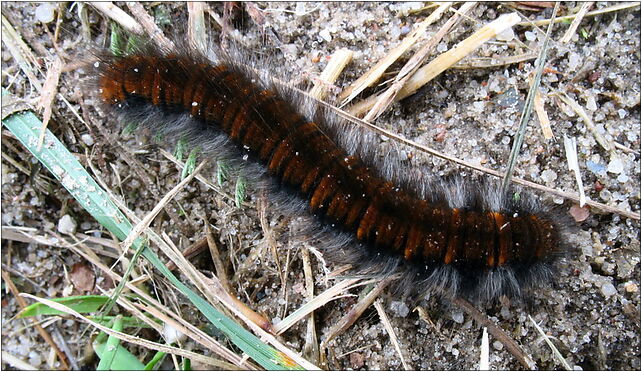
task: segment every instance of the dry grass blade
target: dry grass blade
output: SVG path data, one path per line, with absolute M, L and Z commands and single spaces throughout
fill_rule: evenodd
M 364 298 L 351 308 L 349 312 L 327 332 L 326 338 L 322 341 L 320 347 L 322 351 L 321 356 L 324 356 L 324 350 L 330 341 L 350 327 L 376 299 L 394 278 L 388 278 L 378 283 Z
M 541 83 L 541 78 L 547 58 L 548 47 L 553 26 L 552 22 L 547 29 L 545 38 L 535 65 L 535 75 L 530 86 L 520 117 L 519 127 L 513 139 L 513 142 L 507 165 L 505 174 L 502 180 L 502 190 L 506 191 L 510 183 L 514 168 L 521 150 L 524 137 L 530 118 L 535 97 Z M 552 15 L 553 18 L 557 13 L 559 7 L 559 3 L 555 3 Z
M 527 369 L 531 370 L 536 368 L 536 364 L 521 348 L 516 342 L 499 327 L 493 323 L 470 303 L 462 298 L 455 298 L 452 302 L 460 307 L 476 321 L 481 327 L 487 327 L 489 332 L 504 345 L 511 354 Z
M 145 31 L 156 44 L 168 50 L 174 49 L 174 43 L 166 37 L 156 24 L 153 17 L 148 14 L 140 2 L 127 2 L 128 7 L 134 17 Z
M 257 324 L 254 319 L 250 319 L 238 306 L 238 300 L 233 298 L 225 291 L 217 277 L 207 278 L 182 256 L 177 248 L 160 237 L 149 229 L 146 229 L 147 236 L 151 239 L 170 260 L 174 261 L 182 274 L 186 276 L 190 281 L 210 302 L 215 303 L 220 302 L 233 314 L 242 321 L 254 332 L 280 352 L 292 362 L 304 368 L 311 369 L 319 369 L 315 365 L 302 358 L 297 354 L 277 340 L 274 336 L 266 331 L 263 327 L 270 328 L 263 324 Z M 127 215 L 132 214 L 132 211 L 122 211 Z M 134 221 L 138 220 L 135 216 L 129 217 Z
M 324 100 L 328 92 L 329 88 L 336 80 L 345 67 L 352 60 L 353 52 L 350 50 L 345 48 L 336 51 L 333 55 L 325 68 L 317 79 L 315 79 L 315 84 L 310 90 L 309 95 L 319 100 Z
M 305 342 L 303 349 L 304 356 L 316 364 L 319 362 L 319 348 L 318 339 L 316 331 L 315 318 L 314 311 L 309 314 L 307 322 Z M 310 253 L 307 248 L 303 248 L 301 251 L 305 281 L 306 291 L 306 297 L 308 301 L 312 301 L 314 298 L 314 282 L 310 259 Z
M 297 322 L 305 317 L 313 311 L 323 306 L 333 300 L 344 296 L 340 294 L 348 289 L 359 285 L 363 285 L 365 283 L 359 283 L 359 279 L 345 279 L 322 293 L 292 313 L 287 317 L 278 323 L 274 325 L 274 331 L 276 335 L 281 334 L 284 332 Z
M 428 26 L 438 20 L 441 16 L 452 4 L 447 2 L 442 4 L 422 22 L 396 47 L 366 73 L 349 86 L 339 95 L 338 99 L 340 106 L 344 106 L 357 96 L 363 90 L 370 86 L 380 78 L 388 67 L 394 63 L 402 54 L 419 40 L 424 34 Z
M 42 85 L 31 66 L 38 66 L 36 58 L 20 37 L 8 20 L 2 14 L 2 41 L 6 46 L 12 56 L 18 64 L 21 70 L 26 74 L 29 81 L 34 88 L 38 91 L 42 90 Z
M 568 363 L 562 355 L 550 340 L 550 336 L 546 335 L 542 328 L 535 322 L 533 318 L 529 314 L 529 319 L 543 338 L 547 344 L 551 349 L 556 358 L 561 363 L 565 370 L 572 371 L 573 369 Z
M 197 1 L 187 2 L 188 16 L 188 29 L 187 34 L 188 42 L 197 50 L 203 53 L 206 53 L 207 47 L 207 35 L 205 30 L 205 26 L 204 3 Z
M 578 188 L 580 202 L 578 206 L 583 207 L 586 203 L 586 198 L 582 181 L 581 174 L 579 167 L 577 155 L 577 144 L 575 138 L 570 138 L 564 135 L 564 144 L 567 160 L 568 165 L 570 170 L 574 172 Z
M 531 52 L 527 52 L 519 55 L 511 56 L 487 57 L 470 57 L 460 61 L 451 68 L 456 69 L 466 69 L 489 68 L 493 68 L 515 64 L 535 59 L 537 58 L 537 54 Z
M 252 366 L 246 362 L 242 361 L 241 357 L 223 346 L 211 337 L 189 323 L 181 317 L 168 309 L 131 282 L 127 282 L 125 286 L 153 308 L 155 310 L 145 309 L 151 312 L 160 312 L 180 323 L 191 331 L 184 333 L 194 340 L 215 353 L 223 357 L 232 363 L 242 368 L 249 368 Z M 75 244 L 70 244 L 64 238 L 54 233 L 52 235 L 60 241 L 63 246 L 73 251 L 101 270 L 115 282 L 119 282 L 124 279 L 114 272 L 97 257 L 83 244 L 77 241 Z M 124 306 L 124 299 L 121 295 L 118 299 L 118 303 Z M 148 322 L 144 319 L 142 320 Z
M 552 139 L 554 136 L 550 125 L 550 121 L 544 107 L 544 103 L 541 92 L 538 90 L 535 94 L 534 102 L 533 103 L 536 114 L 537 114 L 544 138 L 548 140 Z
M 56 94 L 63 63 L 59 57 L 55 57 L 50 67 L 47 72 L 46 78 L 41 91 L 41 96 L 37 106 L 38 108 L 43 110 L 42 121 L 42 126 L 41 133 L 38 140 L 38 149 L 39 151 L 44 140 L 46 129 L 52 113 L 52 105 Z
M 463 5 L 426 43 L 404 66 L 395 78 L 393 84 L 383 93 L 378 96 L 377 100 L 371 109 L 364 117 L 364 121 L 370 121 L 379 117 L 393 102 L 399 92 L 411 76 L 416 72 L 420 65 L 428 55 L 459 20 L 463 16 L 464 16 L 478 4 L 475 2 L 468 2 Z
M 487 331 L 487 327 L 483 327 L 483 331 L 481 344 L 480 351 L 480 357 L 479 370 L 484 371 L 490 370 L 489 341 L 488 333 Z
M 640 2 L 628 2 L 607 7 L 597 10 L 586 13 L 584 17 L 594 16 L 633 8 L 640 7 Z M 552 20 L 548 19 L 537 21 L 528 21 L 522 22 L 517 25 L 521 26 L 539 26 L 548 25 L 552 21 L 556 23 L 562 22 L 571 21 L 579 14 L 573 14 L 573 15 L 557 17 Z
M 235 201 L 235 197 L 220 190 L 221 189 L 201 175 L 195 175 L 196 179 L 206 185 L 212 190 L 218 194 L 226 198 L 231 201 Z M 169 160 L 176 164 L 181 170 L 185 167 L 185 163 L 175 158 L 172 154 L 167 151 L 163 149 L 159 149 L 160 153 Z M 250 208 L 254 207 L 253 205 L 244 201 L 240 204 L 245 207 L 250 207 Z
M 221 259 L 219 251 L 209 222 L 206 216 L 204 214 L 202 217 L 204 224 L 206 228 L 206 237 L 207 245 L 209 249 L 211 257 L 215 267 L 217 277 L 218 277 L 224 289 L 229 293 L 231 293 L 231 287 L 228 281 L 226 272 L 225 267 Z
M 579 25 L 589 9 L 593 6 L 594 2 L 589 1 L 582 3 L 582 4 L 580 9 L 573 20 L 567 31 L 560 40 L 561 43 L 566 43 L 570 42 L 573 36 L 576 32 Z
M 605 151 L 612 152 L 614 149 L 614 144 L 609 140 L 600 134 L 590 116 L 586 112 L 583 107 L 579 105 L 576 101 L 563 92 L 559 92 L 554 95 L 566 104 L 571 107 L 572 110 L 576 112 L 583 121 L 588 129 L 594 137 L 597 143 L 604 148 Z
M 515 13 L 509 13 L 499 17 L 478 30 L 472 35 L 461 42 L 449 50 L 438 56 L 429 63 L 416 71 L 407 81 L 396 96 L 396 100 L 400 100 L 411 95 L 427 83 L 481 46 L 481 45 L 505 30 L 515 25 L 521 18 Z M 362 104 L 352 107 L 348 110 L 352 115 L 359 116 L 369 109 L 375 104 L 377 97 L 371 97 Z
M 37 370 L 37 368 L 28 363 L 12 354 L 11 354 L 3 350 L 1 352 L 2 362 L 7 364 L 19 370 L 29 371 L 33 371 Z
M 402 364 L 405 370 L 413 370 L 406 362 L 401 349 L 401 346 L 396 335 L 383 306 L 380 299 L 374 301 L 374 305 L 381 320 L 385 328 L 388 333 L 392 343 L 400 358 Z
M 144 31 L 142 26 L 134 19 L 118 7 L 111 2 L 89 2 L 89 4 L 116 22 L 126 30 L 132 33 L 139 35 L 143 35 Z

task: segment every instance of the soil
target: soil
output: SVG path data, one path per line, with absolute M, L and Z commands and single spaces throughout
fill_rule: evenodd
M 563 138 L 574 138 L 586 198 L 626 211 L 640 214 L 640 7 L 585 17 L 569 43 L 560 43 L 570 23 L 555 24 L 541 87 L 554 138 L 545 140 L 536 114 L 530 121 L 514 176 L 577 195 L 577 182 L 567 163 Z M 596 208 L 581 210 L 573 202 L 543 191 L 541 197 L 584 217 L 572 237 L 573 251 L 561 260 L 558 284 L 552 289 L 538 291 L 529 305 L 504 302 L 477 308 L 508 333 L 535 362 L 538 369 L 564 368 L 533 324 L 541 327 L 572 369 L 640 370 L 640 220 L 617 213 L 608 213 Z M 271 61 L 271 71 L 303 89 L 319 75 L 335 50 L 346 47 L 356 53 L 331 92 L 337 93 L 366 72 L 431 12 L 423 3 L 258 3 L 260 23 L 239 7 L 232 10 L 230 33 L 244 43 L 246 49 Z M 536 60 L 495 67 L 448 69 L 416 94 L 394 105 L 373 124 L 454 157 L 504 172 Z M 249 185 L 245 200 L 250 206 L 238 208 L 233 200 L 212 192 L 203 183 L 191 182 L 152 224 L 153 230 L 166 232 L 182 250 L 204 235 L 203 212 L 213 225 L 234 287 L 247 304 L 276 323 L 306 302 L 301 250 L 306 244 L 290 239 L 289 218 L 271 212 L 268 199 L 266 220 L 276 239 L 277 255 L 272 255 L 258 214 L 264 198 Z M 50 129 L 86 166 L 89 153 L 107 185 L 139 216 L 145 216 L 178 181 L 181 172 L 158 151 L 173 146 L 156 142 L 149 133 L 126 134 L 91 104 L 91 93 L 83 90 L 84 73 L 80 64 L 62 74 L 58 89 L 71 106 L 56 97 Z M 62 230 L 109 238 L 107 234 L 3 127 L 2 132 L 2 225 L 29 228 L 35 236 Z M 387 293 L 381 297 L 408 366 L 414 369 L 479 369 L 482 328 L 456 305 L 434 299 L 420 301 L 431 321 L 424 320 L 409 301 Z M 3 2 L 2 13 L 32 49 L 43 72 L 57 55 L 69 66 L 89 58 L 92 51 L 109 45 L 108 20 L 88 4 L 81 13 L 78 2 L 55 5 L 62 18 L 58 32 L 41 4 Z M 2 239 L 2 265 L 20 291 L 49 298 L 92 293 L 113 286 L 100 272 L 66 248 Z M 352 326 L 328 345 L 328 369 L 403 369 L 400 357 L 373 306 Z M 40 369 L 59 369 L 59 360 L 50 365 L 51 351 L 28 320 L 13 319 L 20 306 L 6 290 L 2 300 L 2 350 Z M 479 57 L 501 58 L 540 51 L 546 27 L 514 26 L 513 32 L 483 45 L 463 62 L 476 63 Z M 59 344 L 63 338 L 79 369 L 97 367 L 86 348 L 90 334 L 79 336 L 84 326 L 67 318 L 49 318 L 42 324 Z M 442 53 L 500 15 L 516 10 L 504 4 L 482 3 L 436 47 Z M 29 103 L 40 98 L 3 42 L 2 49 L 2 87 Z M 167 35 L 176 35 L 188 16 L 184 3 L 145 3 L 145 7 Z M 358 301 L 359 289 L 316 310 L 319 340 Z M 502 343 L 490 336 L 490 369 L 524 369 Z M 429 165 L 439 176 L 472 171 L 409 148 L 416 165 Z M 619 145 L 606 152 L 580 116 L 557 95 L 565 94 L 584 108 L 600 136 Z M 307 325 L 302 320 L 282 335 L 281 340 L 295 351 L 303 349 Z M 164 287 L 161 296 L 199 324 L 203 321 L 187 303 Z M 325 279 L 323 263 L 312 256 L 316 294 L 337 282 Z M 531 20 L 550 19 L 552 8 L 516 11 Z M 211 42 L 219 42 L 221 29 L 208 17 Z M 202 270 L 214 270 L 207 253 L 194 260 Z M 581 3 L 563 3 L 561 14 L 576 14 Z M 449 12 L 426 32 L 432 36 L 450 16 Z M 222 191 L 234 196 L 235 182 L 223 183 Z M 380 83 L 392 77 L 404 64 L 397 62 Z M 208 354 L 199 344 L 189 342 L 183 347 Z M 83 30 L 80 14 L 86 11 L 90 28 Z M 608 8 L 614 3 L 596 2 L 591 10 Z M 221 16 L 223 4 L 209 4 Z M 77 111 L 87 124 L 81 123 L 71 109 Z M 365 91 L 368 95 L 382 88 L 378 86 Z M 96 286 L 84 285 L 94 278 Z

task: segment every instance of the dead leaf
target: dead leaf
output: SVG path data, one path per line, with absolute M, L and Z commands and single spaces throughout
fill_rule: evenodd
M 95 275 L 93 270 L 89 264 L 81 262 L 73 265 L 71 270 L 69 274 L 71 282 L 77 290 L 82 291 L 89 291 L 93 290 L 95 282 Z

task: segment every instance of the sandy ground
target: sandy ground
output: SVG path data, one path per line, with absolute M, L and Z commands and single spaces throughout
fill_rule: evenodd
M 584 190 L 588 199 L 640 214 L 640 8 L 586 17 L 569 43 L 559 43 L 570 24 L 561 22 L 554 27 L 542 88 L 554 138 L 546 141 L 536 118 L 531 121 L 514 175 L 557 190 L 578 193 L 574 174 L 568 170 L 563 140 L 565 136 L 575 138 Z M 534 326 L 531 318 L 543 329 L 572 369 L 640 370 L 640 220 L 592 208 L 572 238 L 574 253 L 561 261 L 558 286 L 537 293 L 530 307 L 507 303 L 479 309 L 511 336 L 535 362 L 539 369 L 563 368 Z M 354 58 L 337 82 L 337 92 L 363 74 L 401 40 L 431 10 L 416 11 L 422 3 L 305 3 L 257 4 L 265 18 L 261 28 L 246 15 L 236 23 L 232 32 L 253 52 L 272 60 L 277 74 L 304 87 L 324 69 L 330 55 L 340 47 L 354 50 Z M 461 159 L 504 171 L 535 60 L 498 67 L 449 69 L 415 95 L 399 103 L 373 123 L 414 141 Z M 203 221 L 197 216 L 204 210 L 216 229 L 229 271 L 237 270 L 232 282 L 250 306 L 276 322 L 305 303 L 300 241 L 291 241 L 283 216 L 271 213 L 268 202 L 266 219 L 277 240 L 279 265 L 289 273 L 283 285 L 274 256 L 268 252 L 258 213 L 260 196 L 248 189 L 249 208 L 237 208 L 232 200 L 218 196 L 201 184 L 191 183 L 152 226 L 169 234 L 181 249 L 203 236 Z M 159 153 L 159 146 L 145 133 L 125 134 L 83 101 L 82 72 L 77 68 L 62 74 L 59 91 L 89 124 L 83 126 L 66 105 L 57 99 L 50 129 L 82 160 L 87 149 L 105 181 L 141 217 L 177 182 L 177 168 Z M 406 300 L 387 294 L 381 297 L 408 366 L 414 369 L 478 369 L 482 329 L 457 306 L 434 300 L 420 302 L 433 324 L 424 321 Z M 34 228 L 37 235 L 56 228 L 70 217 L 78 232 L 100 235 L 100 227 L 59 184 L 42 178 L 49 174 L 2 128 L 2 225 Z M 50 297 L 99 292 L 73 285 L 72 279 L 84 262 L 65 248 L 2 239 L 2 270 L 10 274 L 20 291 Z M 105 45 L 106 20 L 89 7 L 90 40 L 83 36 L 78 8 L 64 8 L 56 50 L 53 45 L 55 22 L 43 24 L 34 4 L 3 3 L 2 12 L 24 38 L 44 65 L 63 52 L 67 64 L 86 58 L 96 45 Z M 374 308 L 370 308 L 354 325 L 330 343 L 327 357 L 330 369 L 402 369 L 400 358 Z M 19 308 L 12 294 L 4 294 L 2 302 L 2 349 L 38 368 L 59 368 L 59 364 L 49 365 L 50 350 L 27 321 L 11 319 Z M 530 26 L 516 26 L 512 35 L 487 43 L 472 56 L 501 58 L 539 50 L 544 35 Z M 439 53 L 448 49 L 484 24 L 513 9 L 497 4 L 483 3 L 436 47 Z M 83 359 L 88 336 L 78 338 L 79 323 L 55 318 L 46 327 L 56 340 L 63 339 L 81 368 L 95 368 L 95 360 Z M 2 86 L 28 101 L 38 97 L 2 43 Z M 357 301 L 356 296 L 335 300 L 317 311 L 317 331 L 322 341 L 326 333 Z M 183 3 L 146 6 L 170 36 L 185 21 L 187 11 Z M 600 136 L 621 145 L 607 152 L 575 111 L 553 95 L 562 92 L 578 103 L 592 120 Z M 502 344 L 490 336 L 490 367 L 494 369 L 523 369 Z M 436 174 L 471 173 L 446 161 L 410 150 L 417 165 L 429 164 Z M 281 337 L 294 351 L 303 349 L 306 323 L 300 322 Z M 322 263 L 313 258 L 317 294 L 336 282 L 324 280 Z M 519 12 L 530 19 L 549 19 L 552 9 Z M 574 203 L 544 192 L 542 197 L 571 209 Z M 206 255 L 196 261 L 202 269 L 213 270 Z M 563 14 L 576 13 L 575 3 L 564 3 Z M 194 317 L 193 309 L 182 304 L 183 315 Z M 228 181 L 222 188 L 233 195 L 235 185 Z M 432 36 L 446 17 L 427 29 Z M 206 353 L 198 344 L 188 343 L 185 347 Z M 110 287 L 97 271 L 97 284 Z M 219 28 L 212 26 L 213 40 L 218 40 Z M 597 2 L 592 10 L 614 4 Z M 246 258 L 265 251 L 260 260 Z M 395 73 L 403 66 L 397 62 L 390 70 Z M 212 6 L 221 15 L 222 5 Z

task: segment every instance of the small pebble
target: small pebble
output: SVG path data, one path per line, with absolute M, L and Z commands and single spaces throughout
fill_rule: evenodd
M 524 35 L 527 41 L 532 41 L 536 40 L 537 36 L 535 32 L 527 31 L 526 31 Z
M 497 341 L 494 341 L 493 344 L 492 343 L 494 349 L 502 351 L 500 350 L 502 350 L 504 346 L 501 342 Z
M 406 302 L 397 301 L 393 301 L 390 305 L 390 310 L 391 310 L 395 316 L 402 317 L 402 318 L 407 316 L 408 315 L 410 311 L 408 307 L 405 303 Z
M 631 282 L 627 282 L 624 286 L 626 292 L 629 293 L 635 293 L 638 291 L 638 287 L 635 283 Z
M 37 20 L 41 22 L 46 24 L 52 22 L 54 19 L 54 14 L 56 3 L 44 2 L 37 7 L 35 11 L 35 15 Z
M 549 169 L 542 171 L 541 177 L 544 182 L 548 184 L 554 182 L 557 178 L 557 173 Z
M 463 312 L 459 311 L 454 311 L 451 316 L 454 322 L 461 324 L 464 322 L 464 316 Z
M 616 174 L 621 174 L 624 169 L 624 165 L 621 159 L 616 157 L 609 162 L 607 169 L 608 172 Z
M 93 138 L 88 134 L 86 133 L 81 135 L 81 139 L 87 146 L 91 146 L 95 143 L 94 142 Z
M 73 234 L 75 233 L 77 224 L 76 223 L 69 215 L 64 215 L 58 222 L 57 230 L 61 233 L 66 234 Z
M 601 175 L 604 176 L 606 175 L 606 168 L 604 165 L 588 160 L 586 163 L 587 168 L 593 173 L 597 175 Z
M 606 283 L 601 286 L 601 291 L 603 295 L 607 298 L 611 297 L 612 296 L 617 293 L 617 291 L 613 284 L 609 283 Z
M 325 29 L 319 32 L 319 36 L 327 42 L 330 42 L 332 39 L 332 37 L 330 33 L 327 29 Z

